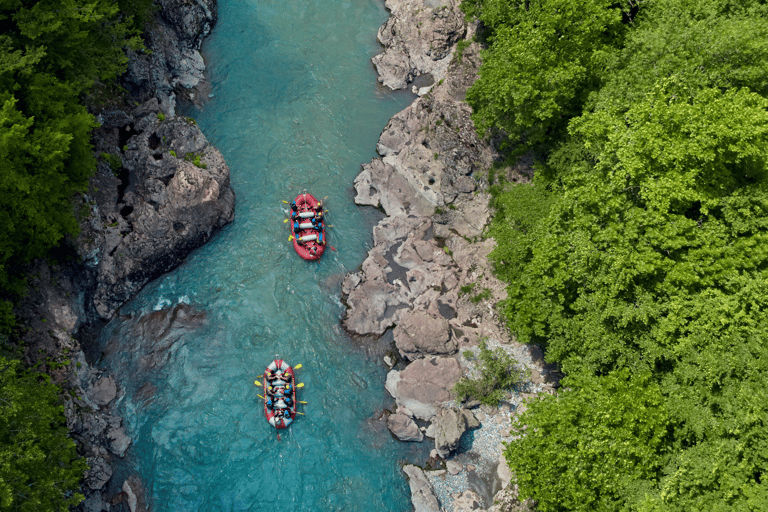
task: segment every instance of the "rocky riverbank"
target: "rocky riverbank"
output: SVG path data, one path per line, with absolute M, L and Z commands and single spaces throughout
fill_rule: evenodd
M 218 230 L 234 219 L 235 196 L 229 182 L 229 170 L 220 152 L 210 145 L 193 120 L 176 116 L 176 97 L 194 100 L 203 88 L 204 63 L 199 51 L 202 39 L 216 22 L 216 0 L 203 0 L 190 4 L 176 0 L 160 0 L 160 8 L 147 25 L 145 36 L 147 52 L 132 54 L 127 72 L 120 81 L 130 94 L 92 108 L 101 126 L 94 131 L 93 144 L 99 163 L 86 194 L 77 200 L 75 207 L 82 232 L 63 249 L 58 264 L 38 261 L 29 270 L 29 292 L 16 311 L 23 324 L 19 337 L 28 363 L 41 365 L 65 390 L 65 409 L 68 426 L 89 466 L 82 489 L 87 499 L 78 508 L 89 512 L 146 509 L 140 476 L 122 474 L 119 482 L 111 481 L 114 461 L 122 457 L 132 442 L 115 411 L 123 393 L 121 384 L 85 360 L 91 341 L 102 325 L 116 315 L 121 305 L 135 295 L 146 283 L 179 265 L 191 251 L 205 243 Z M 154 323 L 168 323 L 173 327 L 191 316 L 175 310 L 158 312 Z
M 502 440 L 509 440 L 512 422 L 532 393 L 549 392 L 558 384 L 558 373 L 544 363 L 540 349 L 514 342 L 493 306 L 505 297 L 505 286 L 495 278 L 487 258 L 495 242 L 482 236 L 491 216 L 485 171 L 502 160 L 497 149 L 477 136 L 464 96 L 476 78 L 480 60 L 478 43 L 470 43 L 477 27 L 466 21 L 456 0 L 389 0 L 385 3 L 392 15 L 377 34 L 386 51 L 372 60 L 383 84 L 393 89 L 410 87 L 420 97 L 389 121 L 376 146 L 380 156 L 364 166 L 355 183 L 357 204 L 381 207 L 387 215 L 374 229 L 374 244 L 360 270 L 345 277 L 342 290 L 348 308 L 342 325 L 355 336 L 391 336 L 400 360 L 387 359 L 390 369 L 386 386 L 397 405 L 386 421 L 393 434 L 404 442 L 433 442 L 435 446 L 427 468 L 406 465 L 415 511 L 530 510 L 531 503 L 519 503 L 502 452 Z M 530 374 L 530 379 L 500 407 L 480 407 L 478 403 L 457 404 L 451 391 L 462 376 L 475 376 L 479 340 L 509 352 Z M 517 165 L 499 170 L 511 181 L 526 181 L 532 172 L 524 160 Z

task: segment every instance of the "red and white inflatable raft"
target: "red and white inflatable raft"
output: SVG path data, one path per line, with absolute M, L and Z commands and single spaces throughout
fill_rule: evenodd
M 275 359 L 266 368 L 263 376 L 264 402 L 264 410 L 268 422 L 277 429 L 287 428 L 293 421 L 296 415 L 296 381 L 293 368 L 281 359 Z
M 324 212 L 322 203 L 309 193 L 304 192 L 298 196 L 291 205 L 291 226 L 294 249 L 301 258 L 310 261 L 318 260 L 324 253 L 326 245 Z

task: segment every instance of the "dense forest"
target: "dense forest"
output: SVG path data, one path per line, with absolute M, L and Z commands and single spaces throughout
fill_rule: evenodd
M 35 258 L 44 257 L 68 235 L 78 230 L 72 199 L 85 189 L 96 164 L 90 141 L 93 128 L 97 126 L 91 108 L 97 107 L 96 92 L 114 89 L 116 77 L 125 71 L 127 48 L 140 49 L 139 25 L 152 0 L 114 2 L 109 0 L 7 0 L 0 3 L 0 409 L 0 511 L 66 510 L 83 498 L 76 493 L 86 465 L 77 455 L 74 442 L 67 436 L 61 396 L 48 377 L 22 367 L 7 339 L 13 325 L 12 304 L 24 292 L 23 266 Z
M 528 151 L 538 157 L 533 184 L 514 186 L 497 177 L 492 187 L 496 215 L 490 230 L 498 245 L 492 256 L 497 274 L 508 283 L 508 298 L 499 305 L 518 340 L 544 345 L 548 361 L 557 362 L 566 376 L 558 393 L 535 401 L 519 418 L 520 438 L 508 444 L 505 455 L 518 480 L 521 496 L 536 498 L 540 511 L 752 511 L 768 509 L 768 200 L 768 6 L 758 0 L 464 0 L 464 11 L 482 21 L 483 62 L 479 78 L 466 95 L 480 133 L 504 139 L 513 155 Z

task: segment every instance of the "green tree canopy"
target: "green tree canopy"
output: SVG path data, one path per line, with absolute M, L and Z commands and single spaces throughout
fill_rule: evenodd
M 689 98 L 673 84 L 662 85 L 624 114 L 598 113 L 579 119 L 572 127 L 573 133 L 584 140 L 594 159 L 573 167 L 561 178 L 562 188 L 528 249 L 532 255 L 509 288 L 510 295 L 503 307 L 514 331 L 525 340 L 535 336 L 547 339 L 548 357 L 560 361 L 566 371 L 605 372 L 622 365 L 647 371 L 664 365 L 687 319 L 670 310 L 672 297 L 691 297 L 708 288 L 727 288 L 730 274 L 762 272 L 768 263 L 766 248 L 768 200 L 764 173 L 768 150 L 768 101 L 746 90 L 723 92 L 711 89 Z M 521 250 L 502 240 L 492 256 L 495 261 L 513 265 Z M 669 326 L 671 318 L 681 325 Z
M 627 369 L 603 377 L 581 375 L 564 379 L 564 385 L 569 389 L 556 396 L 548 395 L 529 404 L 529 408 L 519 419 L 519 440 L 508 443 L 504 453 L 511 468 L 515 471 L 522 496 L 535 496 L 539 501 L 537 509 L 542 512 L 565 511 L 599 512 L 624 509 L 647 489 L 652 489 L 666 461 L 670 444 L 671 424 L 659 388 L 648 373 L 631 378 Z
M 0 357 L 0 511 L 34 512 L 42 510 L 51 511 L 65 511 L 82 500 L 82 496 L 78 494 L 79 483 L 86 469 L 85 461 L 77 456 L 75 444 L 68 436 L 61 400 L 58 388 L 50 383 L 49 377 L 22 369 L 21 362 Z
M 621 45 L 626 29 L 623 19 L 622 3 L 604 0 L 540 0 L 518 1 L 488 0 L 478 9 L 477 2 L 467 4 L 467 11 L 480 11 L 480 19 L 490 31 L 489 48 L 482 52 L 483 63 L 477 80 L 467 92 L 467 101 L 474 110 L 473 119 L 479 131 L 503 131 L 514 144 L 523 136 L 529 144 L 551 141 L 561 135 L 570 118 L 579 114 L 588 94 L 599 86 L 605 56 L 614 48 Z

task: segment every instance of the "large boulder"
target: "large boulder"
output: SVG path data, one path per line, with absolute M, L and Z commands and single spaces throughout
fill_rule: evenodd
M 444 509 L 440 505 L 433 488 L 422 469 L 413 465 L 407 465 L 402 468 L 408 477 L 411 493 L 411 498 L 414 509 L 414 512 L 442 512 Z
M 440 408 L 437 413 L 432 425 L 435 425 L 435 449 L 442 458 L 446 458 L 458 448 L 461 438 L 466 431 L 471 428 L 476 428 L 480 425 L 471 411 L 464 409 L 458 411 L 451 408 Z
M 395 413 L 397 414 L 391 414 L 387 419 L 387 424 L 389 429 L 399 440 L 409 442 L 420 442 L 423 440 L 424 436 L 418 426 L 412 418 L 404 414 Z
M 194 123 L 180 117 L 162 121 L 150 112 L 134 125 L 124 149 L 114 148 L 114 152 L 121 155 L 122 168 L 116 171 L 104 162 L 100 164 L 94 184 L 96 189 L 90 217 L 84 222 L 78 240 L 78 249 L 87 266 L 96 272 L 96 289 L 93 295 L 93 307 L 102 318 L 109 319 L 120 306 L 151 280 L 179 265 L 191 251 L 202 245 L 218 230 L 234 219 L 235 196 L 229 181 L 229 170 L 220 152 L 213 147 Z
M 448 320 L 442 317 L 437 317 L 415 311 L 403 316 L 401 321 L 394 329 L 394 337 L 396 345 L 402 357 L 411 360 L 422 358 L 428 355 L 451 355 L 457 352 L 457 342 L 452 338 L 450 326 Z
M 467 34 L 467 28 L 463 13 L 457 8 L 459 0 L 387 0 L 386 6 L 390 11 L 390 17 L 378 31 L 378 40 L 386 47 L 385 52 L 372 59 L 379 75 L 379 81 L 391 89 L 403 89 L 417 77 L 423 75 L 428 75 L 429 79 L 422 84 L 428 86 L 445 77 L 455 44 Z
M 452 389 L 456 382 L 460 380 L 462 373 L 458 362 L 454 358 L 430 357 L 413 361 L 402 371 L 393 370 L 388 373 L 386 384 L 386 388 L 395 399 L 398 406 L 404 407 L 410 410 L 417 419 L 432 420 L 437 413 L 437 404 L 448 401 L 453 399 Z

